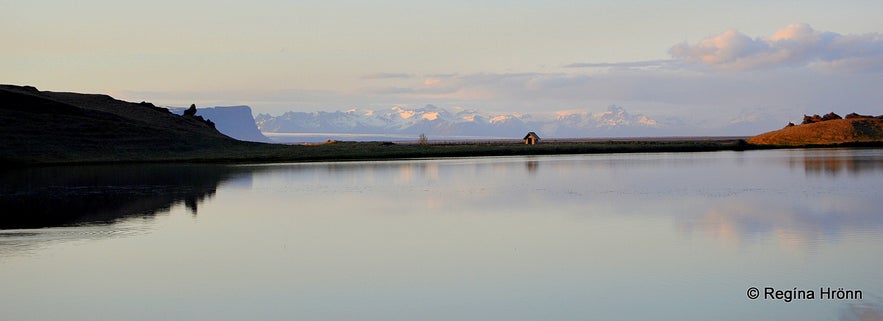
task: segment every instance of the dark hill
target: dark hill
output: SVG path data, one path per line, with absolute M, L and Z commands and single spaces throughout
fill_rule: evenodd
M 875 143 L 883 143 L 883 117 L 863 116 L 850 113 L 846 118 L 842 118 L 832 113 L 822 117 L 817 115 L 813 116 L 805 116 L 803 124 L 797 125 L 790 124 L 782 129 L 758 135 L 747 139 L 748 143 L 759 145 L 784 146 L 803 146 Z
M 146 102 L 138 103 L 124 102 L 105 95 L 39 91 L 35 88 L 0 84 L 0 162 L 25 164 L 67 162 L 129 161 L 197 158 L 201 152 L 246 144 L 228 137 L 217 131 L 210 122 L 194 116 L 180 116 Z

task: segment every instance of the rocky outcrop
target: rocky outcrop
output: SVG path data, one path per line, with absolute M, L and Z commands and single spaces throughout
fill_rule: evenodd
M 842 117 L 832 112 L 822 116 L 822 121 L 827 121 L 831 120 L 842 119 Z
M 197 111 L 195 104 L 191 104 L 191 106 L 183 112 L 183 116 L 186 118 L 190 118 L 206 124 L 213 128 L 216 126 L 214 122 L 208 119 L 203 118 L 202 116 L 196 115 Z
M 196 104 L 191 104 L 191 105 L 188 109 L 184 111 L 183 116 L 188 117 L 192 117 L 196 115 L 197 109 L 195 105 Z
M 851 113 L 846 115 L 845 119 L 872 119 L 874 118 L 883 119 L 883 115 L 877 116 L 866 115 L 862 115 L 855 113 Z
M 814 115 L 810 116 L 804 115 L 803 122 L 801 123 L 802 125 L 832 120 L 842 119 L 842 117 L 833 112 L 829 113 L 824 115 L 825 116 Z

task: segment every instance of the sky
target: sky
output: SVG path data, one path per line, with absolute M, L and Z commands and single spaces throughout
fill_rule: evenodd
M 339 1 L 222 1 L 0 0 L 0 83 L 34 86 L 42 90 L 105 93 L 119 99 L 175 106 L 250 105 L 256 113 L 279 115 L 287 111 L 331 111 L 355 108 L 388 108 L 394 105 L 456 107 L 493 112 L 548 112 L 564 110 L 604 111 L 609 105 L 620 105 L 633 113 L 713 127 L 770 116 L 781 122 L 799 120 L 803 114 L 843 113 L 883 114 L 883 18 L 883 0 L 813 1 L 669 1 L 647 0 L 575 1 L 555 0 Z

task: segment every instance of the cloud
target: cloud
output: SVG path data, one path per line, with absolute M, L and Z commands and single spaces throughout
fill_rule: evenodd
M 365 75 L 360 78 L 364 79 L 405 79 L 410 78 L 413 76 L 411 74 L 403 73 L 375 73 L 371 74 Z
M 426 78 L 425 80 L 424 78 L 423 84 L 427 86 L 431 86 L 439 84 L 442 80 L 438 78 Z
M 529 89 L 531 81 L 548 75 L 540 73 L 506 73 L 502 74 L 492 73 L 461 74 L 442 75 L 438 77 L 427 77 L 403 86 L 377 87 L 368 89 L 365 93 L 380 95 L 397 95 L 411 99 L 417 98 L 432 99 L 449 99 L 455 101 L 466 101 L 472 99 L 490 99 L 502 94 L 504 98 L 508 97 L 514 92 L 524 91 Z
M 680 61 L 676 59 L 669 59 L 665 60 L 656 60 L 640 61 L 628 62 L 606 63 L 573 63 L 564 66 L 564 68 L 641 68 L 664 67 Z
M 369 90 L 369 93 L 383 95 L 400 95 L 410 97 L 438 97 L 444 95 L 454 94 L 460 91 L 460 89 L 455 87 L 427 87 L 388 87 Z
M 618 62 L 581 62 L 538 71 L 529 69 L 518 72 L 464 72 L 408 73 L 386 72 L 359 74 L 358 88 L 318 90 L 266 88 L 129 95 L 133 101 L 149 100 L 156 103 L 185 106 L 195 102 L 198 106 L 248 104 L 257 113 L 279 114 L 291 110 L 329 110 L 357 108 L 383 108 L 397 104 L 455 106 L 492 112 L 520 112 L 531 113 L 570 109 L 597 110 L 609 105 L 624 105 L 635 111 L 669 123 L 681 123 L 687 128 L 699 128 L 706 131 L 684 130 L 690 134 L 744 134 L 765 131 L 798 119 L 803 114 L 846 113 L 878 114 L 883 95 L 878 86 L 883 80 L 883 72 L 883 42 L 880 34 L 846 35 L 815 30 L 808 25 L 798 24 L 783 28 L 763 38 L 753 38 L 732 29 L 694 44 L 681 44 L 671 48 L 671 59 Z M 762 118 L 745 111 L 763 111 Z M 721 72 L 721 70 L 749 70 L 753 72 Z
M 835 33 L 815 30 L 808 24 L 791 24 L 779 30 L 769 37 L 763 38 L 752 38 L 735 30 L 728 30 L 718 35 L 701 40 L 698 44 L 692 45 L 685 43 L 675 45 L 668 51 L 673 58 L 694 64 L 704 65 L 723 70 L 749 70 L 770 69 L 784 67 L 812 67 L 825 70 L 838 71 L 883 71 L 883 35 L 876 33 L 857 35 L 843 35 Z
M 464 74 L 444 79 L 435 85 L 427 86 L 422 79 L 416 78 L 407 84 L 369 89 L 364 94 L 372 95 L 373 101 L 388 101 L 418 105 L 429 104 L 466 107 L 492 111 L 519 112 L 533 112 L 577 108 L 589 109 L 615 104 L 630 106 L 637 112 L 658 116 L 708 120 L 708 126 L 730 126 L 733 118 L 738 116 L 740 110 L 761 108 L 774 113 L 772 122 L 783 125 L 790 121 L 797 121 L 802 114 L 821 114 L 833 111 L 843 114 L 852 112 L 876 114 L 883 96 L 877 85 L 881 80 L 881 73 L 829 73 L 807 68 L 783 68 L 745 73 L 690 71 L 668 68 L 653 69 L 618 69 L 597 73 L 574 69 L 570 72 L 528 73 L 484 73 Z

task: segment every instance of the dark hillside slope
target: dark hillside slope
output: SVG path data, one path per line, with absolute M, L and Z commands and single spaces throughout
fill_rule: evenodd
M 0 162 L 26 164 L 68 162 L 87 162 L 177 159 L 198 156 L 199 152 L 244 144 L 219 133 L 212 125 L 193 117 L 178 116 L 148 103 L 131 103 L 117 100 L 105 95 L 49 92 L 39 91 L 35 88 L 7 85 L 0 85 Z

